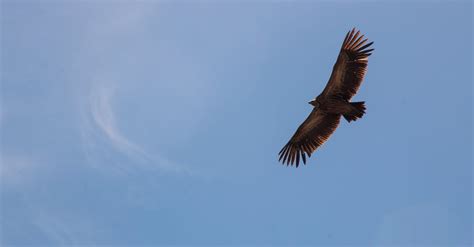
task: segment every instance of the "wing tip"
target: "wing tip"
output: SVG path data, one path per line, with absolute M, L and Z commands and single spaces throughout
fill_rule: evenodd
M 303 149 L 296 147 L 295 147 L 289 143 L 282 148 L 282 149 L 278 155 L 279 157 L 278 162 L 282 163 L 282 165 L 291 166 L 295 166 L 297 169 L 301 164 L 306 165 L 307 161 L 307 157 L 309 158 L 311 157 L 311 153 Z
M 365 44 L 368 40 L 367 38 L 363 39 L 365 35 L 361 33 L 360 29 L 357 29 L 354 27 L 347 33 L 342 45 L 341 49 L 358 53 L 364 53 L 363 50 L 368 48 L 369 47 L 375 43 L 372 41 L 366 44 Z

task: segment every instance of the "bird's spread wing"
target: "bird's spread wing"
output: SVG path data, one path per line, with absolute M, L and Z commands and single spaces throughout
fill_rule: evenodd
M 347 33 L 347 34 L 342 45 L 340 52 L 327 85 L 322 93 L 325 96 L 335 96 L 349 101 L 357 91 L 360 86 L 365 75 L 368 61 L 368 56 L 370 56 L 373 49 L 368 49 L 374 42 L 366 43 L 368 39 L 364 39 L 364 35 L 360 35 L 360 31 L 355 32 L 355 28 Z
M 309 158 L 313 152 L 326 141 L 335 130 L 339 124 L 340 118 L 340 114 L 329 114 L 315 108 L 304 122 L 299 127 L 296 132 L 287 144 L 282 149 L 279 154 L 279 159 L 284 164 L 291 165 L 296 164 L 296 167 L 299 167 L 300 157 L 304 164 L 306 163 L 306 154 Z

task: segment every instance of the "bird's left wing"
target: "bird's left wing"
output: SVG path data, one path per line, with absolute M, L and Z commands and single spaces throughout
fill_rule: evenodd
M 284 164 L 291 165 L 295 164 L 298 168 L 301 157 L 304 164 L 306 163 L 306 154 L 309 158 L 312 153 L 328 139 L 338 126 L 341 116 L 338 114 L 329 114 L 315 108 L 303 123 L 299 127 L 293 136 L 289 141 L 282 149 L 279 153 L 279 159 Z
M 369 49 L 373 42 L 367 43 L 367 39 L 364 39 L 364 35 L 360 35 L 360 31 L 355 32 L 355 28 L 347 33 L 341 48 L 341 49 L 329 80 L 325 88 L 322 93 L 322 95 L 336 97 L 349 100 L 355 95 L 361 84 L 365 75 L 367 69 L 368 59 L 374 49 Z

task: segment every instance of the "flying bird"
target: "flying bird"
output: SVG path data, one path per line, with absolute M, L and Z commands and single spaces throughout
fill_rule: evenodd
M 309 102 L 313 107 L 312 111 L 305 121 L 300 125 L 292 137 L 279 153 L 279 159 L 283 164 L 299 166 L 301 160 L 306 165 L 306 154 L 309 158 L 315 150 L 328 140 L 339 124 L 341 116 L 345 118 L 348 122 L 354 121 L 360 118 L 364 115 L 366 108 L 364 102 L 350 102 L 351 98 L 356 94 L 362 82 L 367 69 L 368 59 L 374 49 L 369 49 L 373 42 L 366 43 L 368 39 L 364 39 L 364 35 L 360 35 L 360 31 L 356 31 L 355 27 L 346 34 L 336 62 L 328 82 L 321 94 Z

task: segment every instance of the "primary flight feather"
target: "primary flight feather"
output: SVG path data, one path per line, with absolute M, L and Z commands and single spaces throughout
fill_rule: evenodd
M 350 102 L 351 98 L 356 94 L 362 82 L 367 69 L 368 59 L 374 49 L 369 49 L 373 42 L 367 43 L 367 40 L 355 28 L 350 31 L 346 35 L 336 62 L 329 80 L 322 93 L 309 103 L 315 107 L 307 118 L 298 128 L 294 135 L 279 153 L 279 160 L 284 164 L 291 165 L 295 164 L 297 168 L 301 161 L 306 165 L 306 156 L 310 157 L 312 153 L 328 139 L 338 126 L 342 115 L 349 122 L 354 121 L 362 117 L 365 112 L 365 107 L 364 102 Z

